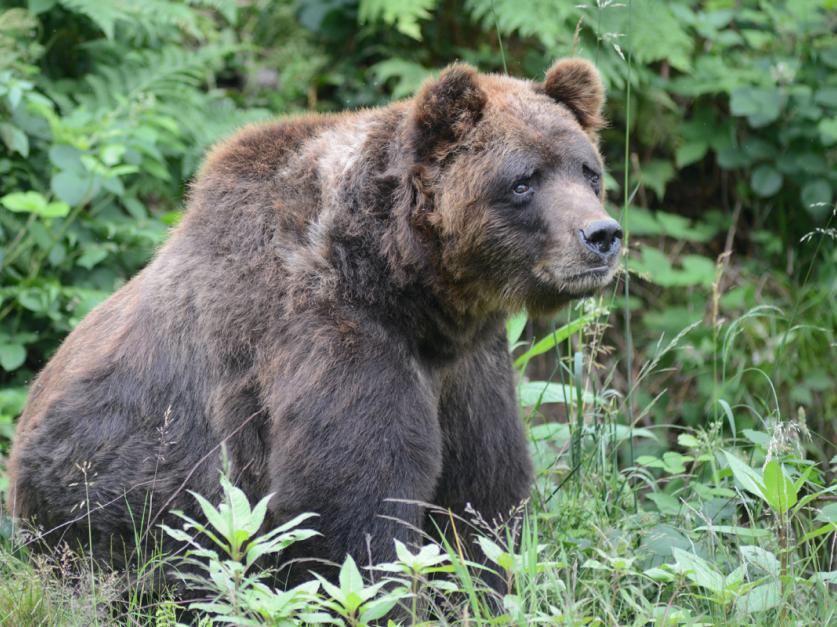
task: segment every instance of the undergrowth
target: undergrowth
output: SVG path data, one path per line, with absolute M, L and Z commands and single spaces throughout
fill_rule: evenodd
M 186 553 L 148 556 L 144 572 L 186 572 L 180 588 L 150 596 L 140 582 L 107 572 L 71 550 L 36 555 L 0 509 L 0 625 L 375 624 L 390 616 L 402 624 L 729 625 L 825 625 L 837 623 L 837 404 L 835 359 L 837 260 L 834 206 L 837 93 L 833 2 L 533 2 L 525 12 L 516 0 L 284 2 L 218 0 L 119 2 L 48 0 L 0 7 L 0 276 L 0 452 L 6 450 L 32 375 L 80 318 L 139 269 L 179 217 L 181 196 L 207 145 L 245 122 L 288 111 L 352 108 L 408 96 L 433 69 L 460 57 L 483 68 L 536 77 L 556 55 L 581 54 L 595 60 L 609 87 L 611 125 L 602 138 L 614 176 L 606 181 L 627 236 L 624 274 L 612 292 L 577 304 L 546 325 L 519 315 L 508 321 L 509 347 L 520 376 L 519 399 L 538 473 L 532 495 L 514 529 L 493 529 L 475 514 L 456 527 L 476 526 L 481 535 L 476 550 L 508 585 L 502 596 L 480 584 L 481 566 L 464 562 L 456 544 L 397 547 L 397 562 L 373 565 L 346 560 L 336 584 L 315 577 L 291 590 L 277 589 L 258 556 L 280 558 L 285 547 L 310 535 L 304 517 L 259 536 L 266 502 L 252 503 L 223 476 L 224 503 L 199 502 L 204 517 L 162 530 L 190 546 Z
M 153 567 L 185 572 L 178 599 L 130 595 L 130 584 L 68 551 L 47 557 L 29 554 L 7 530 L 0 557 L 0 624 L 173 624 L 178 621 L 206 624 L 378 624 L 386 619 L 402 624 L 566 624 L 570 625 L 827 624 L 837 619 L 837 552 L 837 487 L 831 467 L 813 462 L 806 452 L 813 441 L 802 411 L 791 417 L 735 401 L 748 395 L 720 396 L 707 409 L 706 426 L 696 429 L 641 425 L 652 407 L 636 404 L 634 425 L 624 424 L 625 395 L 608 385 L 609 377 L 597 372 L 595 360 L 607 334 L 606 296 L 577 305 L 573 319 L 536 343 L 520 340 L 527 321 L 521 316 L 508 321 L 509 341 L 521 373 L 519 392 L 523 415 L 528 419 L 537 477 L 531 500 L 513 529 L 494 529 L 475 513 L 454 525 L 459 531 L 473 525 L 479 533 L 477 552 L 508 586 L 501 595 L 480 584 L 484 566 L 465 561 L 455 542 L 396 547 L 398 560 L 383 564 L 357 564 L 347 556 L 336 583 L 316 576 L 290 590 L 278 589 L 258 558 L 271 555 L 279 562 L 286 546 L 315 535 L 304 528 L 308 514 L 259 536 L 269 497 L 254 504 L 222 474 L 223 502 L 214 505 L 196 494 L 203 519 L 182 518 L 182 527 L 163 530 L 190 550 L 167 557 Z M 696 324 L 660 344 L 656 356 L 639 370 L 635 384 L 642 387 L 658 375 L 666 356 L 684 345 Z M 559 372 L 547 382 L 525 377 L 530 361 L 562 347 L 577 349 L 558 361 Z M 720 389 L 724 389 L 724 348 L 740 326 L 759 319 L 758 310 L 719 328 Z M 552 404 L 568 408 L 568 421 L 552 421 L 542 415 Z M 737 417 L 749 413 L 761 417 L 757 428 L 737 428 Z

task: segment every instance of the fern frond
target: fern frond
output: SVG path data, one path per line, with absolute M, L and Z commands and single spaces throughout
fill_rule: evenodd
M 101 29 L 108 39 L 113 39 L 116 23 L 122 23 L 151 33 L 161 25 L 175 25 L 196 38 L 200 36 L 197 21 L 198 17 L 195 11 L 187 4 L 170 0 L 59 0 L 60 4 L 69 11 L 86 16 Z
M 369 23 L 380 20 L 389 25 L 395 26 L 398 31 L 417 40 L 421 40 L 421 35 L 419 21 L 430 18 L 432 12 L 436 7 L 438 0 L 361 0 L 358 9 L 358 18 L 361 24 Z
M 76 96 L 77 100 L 92 110 L 102 110 L 138 101 L 145 97 L 151 97 L 157 100 L 177 102 L 189 88 L 200 87 L 210 69 L 217 66 L 220 60 L 235 50 L 235 46 L 209 45 L 191 51 L 173 45 L 157 50 L 142 50 L 129 53 L 116 65 L 99 65 L 96 73 L 84 78 L 90 89 L 90 94 Z

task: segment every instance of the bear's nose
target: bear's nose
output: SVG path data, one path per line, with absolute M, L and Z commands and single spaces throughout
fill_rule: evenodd
M 612 219 L 593 221 L 584 228 L 579 230 L 579 236 L 582 242 L 588 249 L 604 258 L 608 258 L 612 256 L 619 250 L 623 232 L 620 227 L 619 223 Z

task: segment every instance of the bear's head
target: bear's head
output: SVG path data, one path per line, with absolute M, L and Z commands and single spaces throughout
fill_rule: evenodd
M 543 82 L 524 81 L 504 76 L 480 74 L 469 65 L 455 64 L 423 86 L 411 104 L 407 135 L 411 153 L 412 223 L 434 246 L 432 258 L 438 274 L 463 305 L 507 311 L 525 306 L 531 313 L 551 313 L 570 300 L 607 285 L 617 270 L 622 233 L 618 225 L 603 209 L 603 161 L 597 149 L 597 132 L 602 125 L 603 85 L 594 65 L 582 59 L 563 59 L 551 66 Z

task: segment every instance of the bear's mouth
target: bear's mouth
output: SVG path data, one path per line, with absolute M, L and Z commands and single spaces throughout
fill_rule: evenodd
M 562 274 L 561 269 L 546 263 L 539 264 L 534 268 L 534 273 L 543 290 L 550 292 L 556 297 L 562 294 L 566 297 L 575 298 L 590 295 L 603 288 L 613 280 L 618 268 L 618 264 L 614 262 L 587 267 L 586 269 L 568 274 Z
M 605 278 L 614 268 L 614 266 L 608 265 L 600 265 L 566 277 L 564 280 L 569 282 L 589 278 Z

